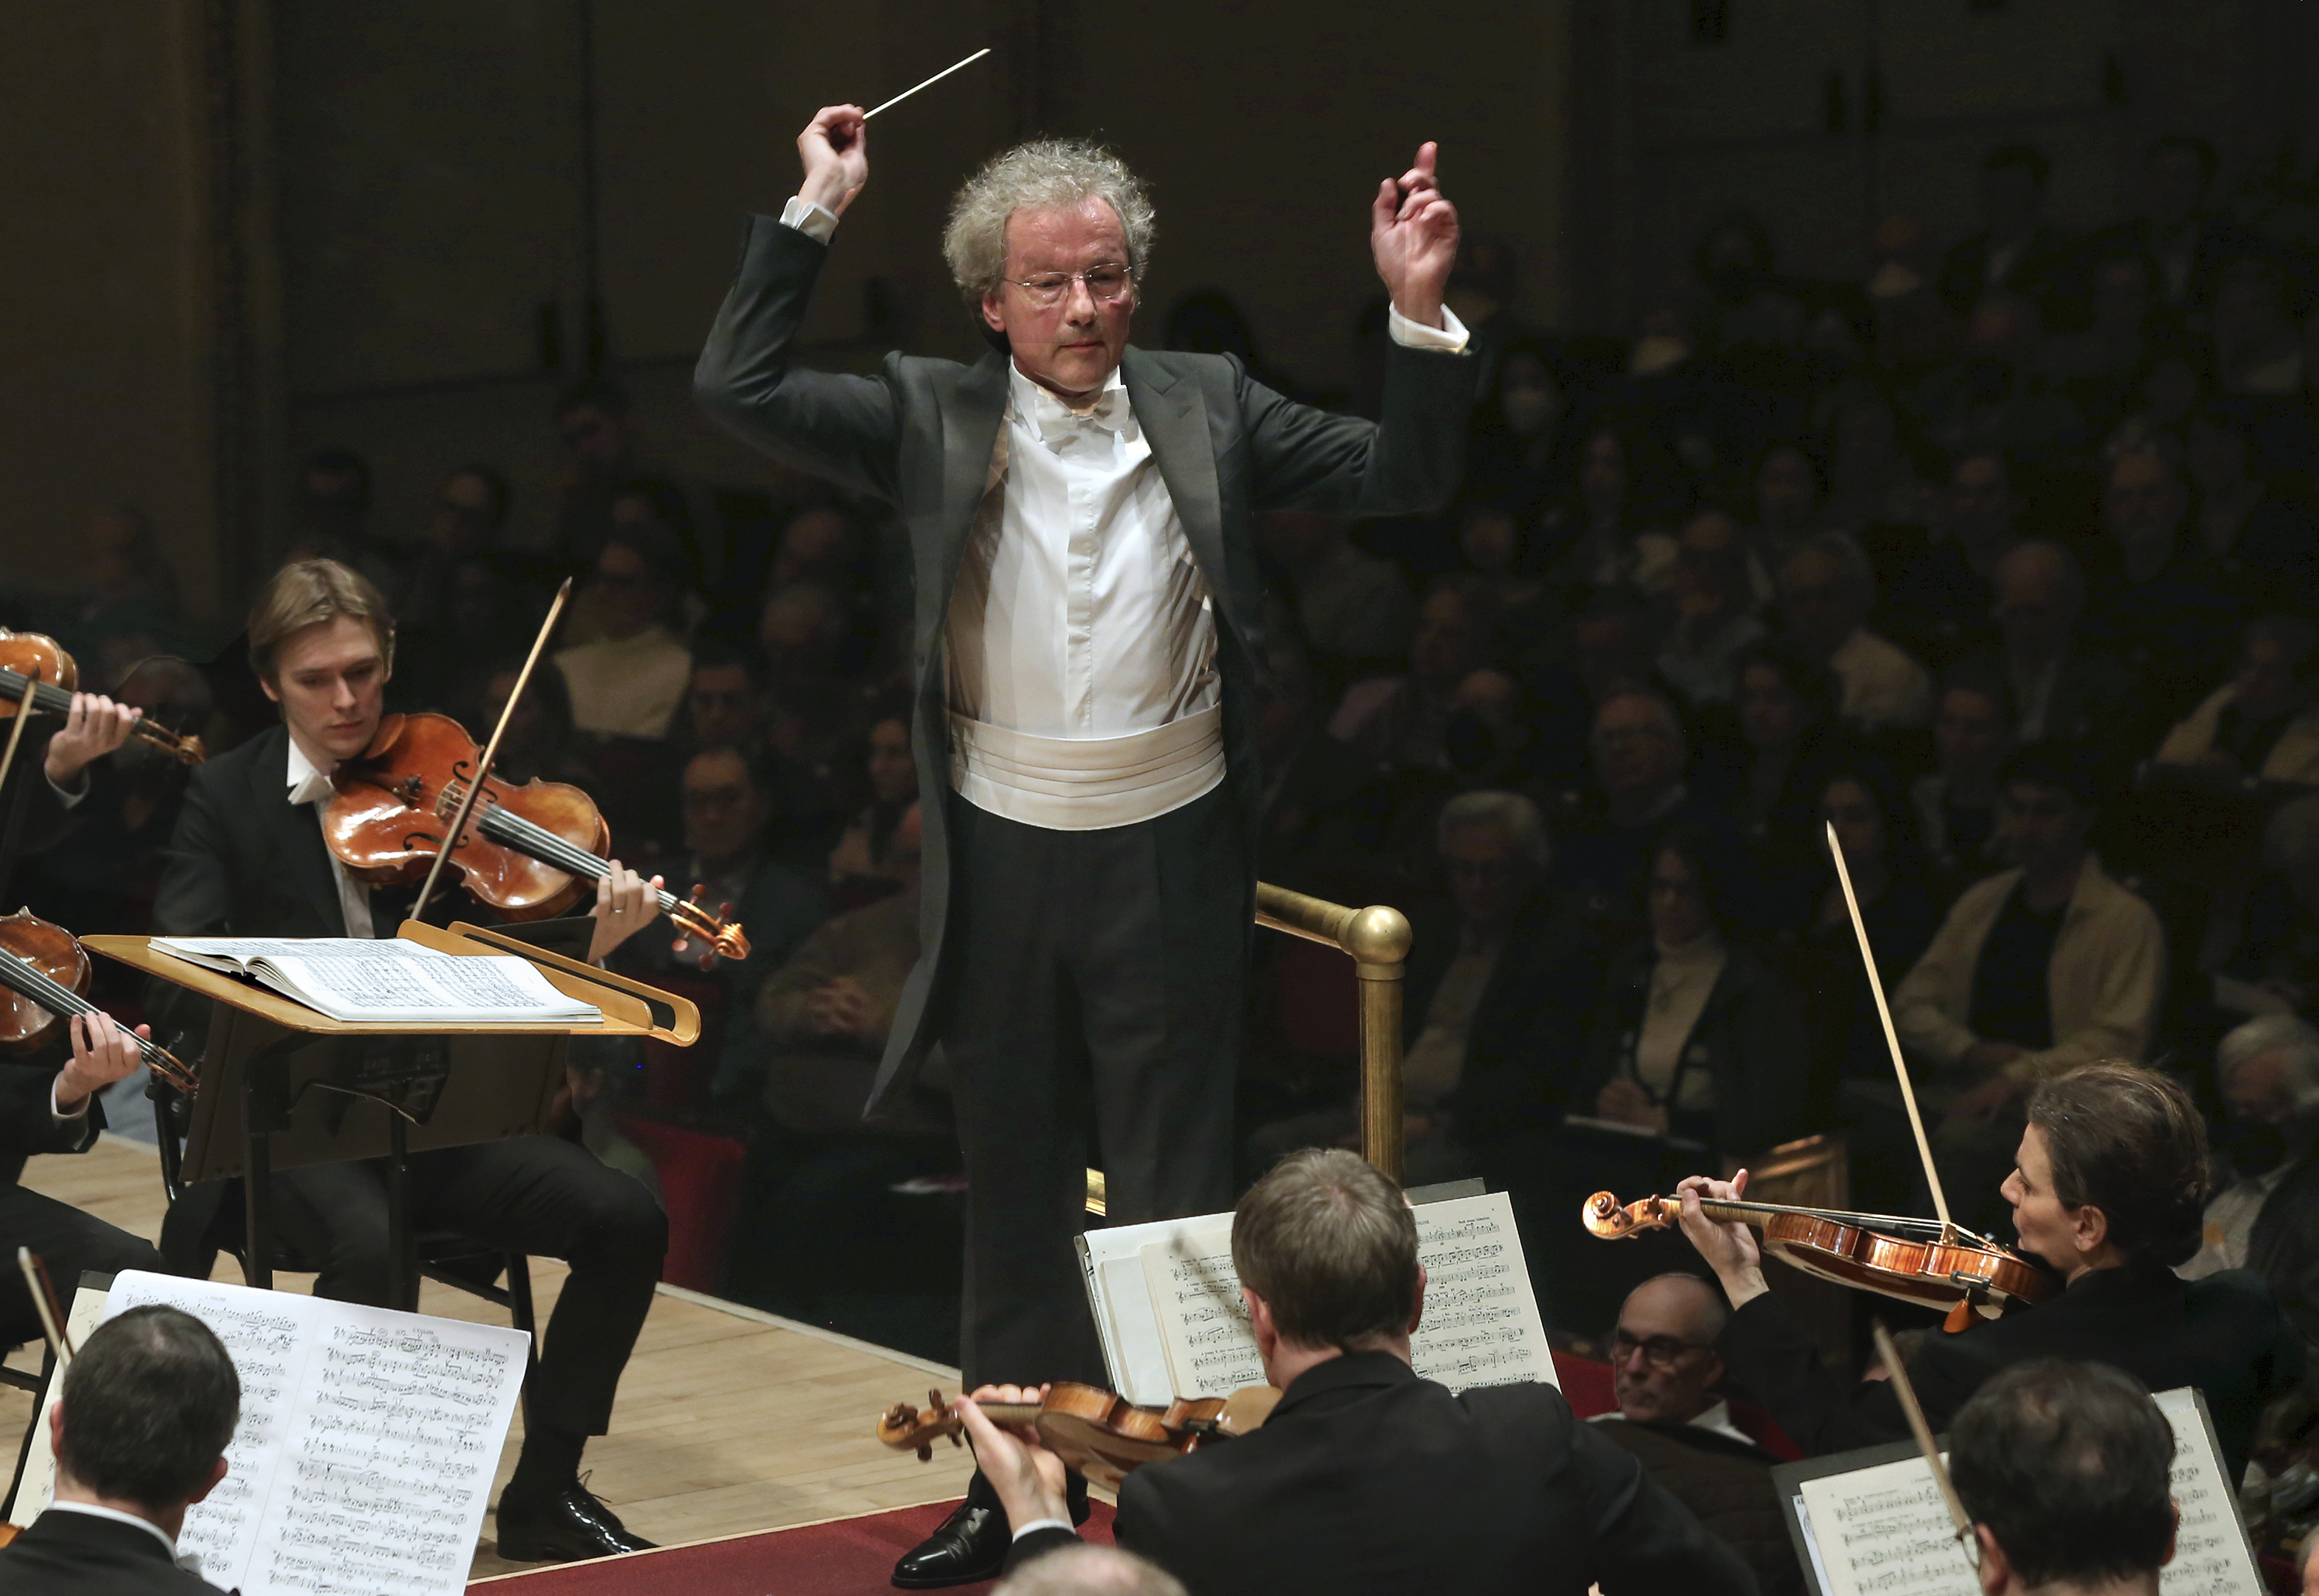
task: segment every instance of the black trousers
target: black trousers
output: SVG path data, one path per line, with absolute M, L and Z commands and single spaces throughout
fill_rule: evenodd
M 418 1232 L 450 1231 L 499 1249 L 560 1258 L 571 1267 L 546 1330 L 528 1396 L 531 1422 L 573 1435 L 605 1433 L 618 1381 L 646 1315 L 667 1246 L 667 1220 L 654 1195 L 632 1177 L 604 1165 L 584 1149 L 555 1137 L 536 1135 L 414 1154 L 410 1160 L 412 1225 Z M 384 1165 L 365 1160 L 280 1171 L 273 1182 L 276 1233 L 319 1266 L 316 1295 L 383 1306 L 393 1276 Z
M 0 1348 L 39 1339 L 42 1332 L 37 1311 L 15 1263 L 16 1249 L 26 1246 L 41 1258 L 68 1312 L 82 1272 L 114 1273 L 132 1269 L 167 1273 L 162 1257 L 151 1243 L 50 1196 L 13 1184 L 0 1187 Z
M 1234 1089 L 1250 926 L 1251 868 L 1227 789 L 1222 788 L 1154 820 L 1096 831 L 1059 832 L 1003 819 L 951 795 L 953 861 L 943 1035 L 969 1186 L 961 1354 L 966 1384 L 1107 1380 L 1072 1241 L 1084 1226 L 1085 1168 L 1094 1160 L 1105 1171 L 1109 1222 L 1126 1223 L 1223 1210 L 1232 1203 Z

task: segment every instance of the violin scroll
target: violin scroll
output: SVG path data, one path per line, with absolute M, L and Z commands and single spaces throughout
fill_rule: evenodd
M 879 1420 L 875 1430 L 880 1442 L 897 1450 L 914 1450 L 921 1462 L 931 1460 L 933 1441 L 947 1437 L 954 1447 L 963 1445 L 961 1437 L 962 1423 L 937 1389 L 929 1389 L 927 1409 L 923 1411 L 906 1402 L 896 1402 Z
M 712 912 L 706 900 L 707 885 L 696 884 L 690 897 L 672 905 L 666 912 L 682 933 L 679 948 L 686 942 L 699 942 L 708 945 L 697 959 L 700 969 L 712 969 L 719 958 L 729 960 L 746 960 L 752 949 L 741 924 L 730 918 L 735 907 L 730 902 L 722 903 Z
M 1664 1228 L 1673 1222 L 1665 1200 L 1655 1196 L 1622 1205 L 1611 1192 L 1597 1192 L 1588 1198 L 1582 1208 L 1581 1222 L 1591 1235 L 1602 1240 L 1619 1240 L 1647 1230 Z

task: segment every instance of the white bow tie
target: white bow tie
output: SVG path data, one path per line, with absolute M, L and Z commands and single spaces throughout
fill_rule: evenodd
M 1116 433 L 1126 433 L 1133 417 L 1123 385 L 1103 390 L 1091 408 L 1084 411 L 1072 410 L 1045 389 L 1039 390 L 1034 404 L 1034 424 L 1042 441 L 1053 445 L 1078 432 L 1083 427 L 1091 426 Z

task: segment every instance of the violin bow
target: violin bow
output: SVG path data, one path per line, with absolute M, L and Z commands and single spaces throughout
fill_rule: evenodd
M 45 1335 L 52 1349 L 59 1371 L 68 1365 L 76 1351 L 66 1331 L 64 1312 L 50 1280 L 43 1261 L 27 1247 L 17 1248 L 17 1263 L 40 1317 Z
M 569 599 L 573 580 L 567 576 L 556 593 L 478 762 L 443 845 L 438 849 L 411 915 L 413 919 L 421 918 L 433 896 L 439 875 L 463 834 L 488 779 L 505 733 Z
M 1873 1339 L 1912 1434 L 1939 1490 L 1956 1530 L 1957 1538 L 1964 1545 L 1968 1560 L 1978 1567 L 1979 1546 L 1971 1518 L 1963 1504 L 1938 1449 L 1904 1363 L 1881 1316 L 1872 1321 Z
M 32 663 L 25 673 L 25 688 L 9 732 L 5 752 L 0 753 L 0 814 L 5 814 L 5 820 L 0 820 L 0 893 L 5 893 L 6 885 L 13 878 L 14 857 L 21 831 L 22 796 L 13 800 L 7 797 L 7 780 L 32 711 L 32 687 L 38 682 L 40 665 Z
M 1839 839 L 1832 824 L 1825 825 L 1827 844 L 1835 867 L 1897 1078 L 1945 1240 L 1953 1240 L 1956 1234 L 1899 1043 Z

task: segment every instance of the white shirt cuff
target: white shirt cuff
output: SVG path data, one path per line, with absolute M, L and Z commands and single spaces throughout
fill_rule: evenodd
M 87 1113 L 90 1097 L 84 1097 L 76 1110 L 68 1113 L 59 1106 L 57 1096 L 57 1080 L 52 1078 L 50 1099 L 52 1119 L 59 1123 L 71 1123 L 85 1118 Z
M 781 224 L 800 231 L 817 241 L 826 244 L 833 236 L 838 221 L 836 214 L 800 195 L 788 199 L 780 220 Z
M 1394 343 L 1408 347 L 1455 353 L 1464 351 L 1469 338 L 1468 331 L 1452 311 L 1445 304 L 1442 308 L 1443 328 L 1427 327 L 1403 315 L 1396 307 L 1389 306 L 1388 325 L 1390 337 Z
M 72 809 L 86 797 L 89 790 L 89 780 L 85 768 L 78 775 L 77 789 L 69 789 L 42 774 L 65 808 Z
M 1066 1519 L 1047 1518 L 1031 1521 L 1013 1530 L 1012 1539 L 1018 1540 L 1033 1532 L 1047 1529 L 1060 1529 L 1076 1536 L 1077 1532 L 1075 1526 Z

